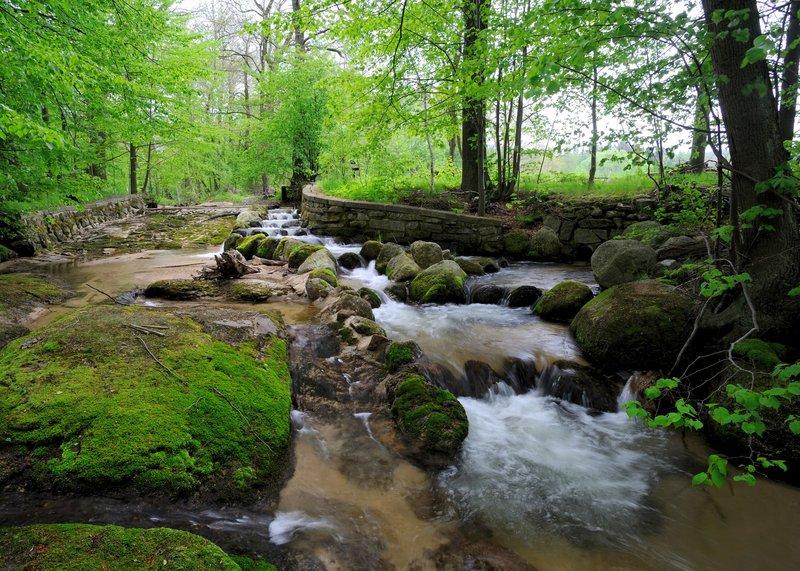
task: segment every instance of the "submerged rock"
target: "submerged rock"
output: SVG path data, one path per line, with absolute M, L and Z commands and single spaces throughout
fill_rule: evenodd
M 583 306 L 570 325 L 577 343 L 590 360 L 607 369 L 656 369 L 672 365 L 689 332 L 693 318 L 693 303 L 674 288 L 655 280 L 648 280 L 618 285 L 603 292 Z
M 538 382 L 538 388 L 546 394 L 589 408 L 604 412 L 616 412 L 618 408 L 617 399 L 622 387 L 621 379 L 608 375 L 604 375 L 590 367 L 567 361 L 557 361 L 543 371 Z
M 604 289 L 620 284 L 647 278 L 654 270 L 657 262 L 656 253 L 652 248 L 634 240 L 610 240 L 600 244 L 591 257 L 591 267 L 598 282 Z
M 410 245 L 410 253 L 417 265 L 423 270 L 431 266 L 440 262 L 444 259 L 442 248 L 437 244 L 433 242 L 421 241 L 416 241 Z
M 445 260 L 427 268 L 417 275 L 411 283 L 409 290 L 409 296 L 412 301 L 420 303 L 464 303 L 466 299 L 464 288 L 464 283 L 467 277 L 466 273 L 453 261 Z
M 542 290 L 536 286 L 528 285 L 515 287 L 509 294 L 507 300 L 507 305 L 512 308 L 517 307 L 532 307 L 542 295 Z
M 421 270 L 419 266 L 410 255 L 406 253 L 402 253 L 392 258 L 386 266 L 385 272 L 387 277 L 396 282 L 405 282 L 413 280 L 417 276 Z
M 380 273 L 385 273 L 388 264 L 390 260 L 399 255 L 405 253 L 405 251 L 400 245 L 393 243 L 387 243 L 382 245 L 381 249 L 376 259 L 376 270 Z
M 583 283 L 572 280 L 565 280 L 543 294 L 534 307 L 534 312 L 544 319 L 559 322 L 570 322 L 582 307 L 593 298 L 593 293 L 590 287 Z
M 489 364 L 478 360 L 467 360 L 464 365 L 464 376 L 465 382 L 456 396 L 465 396 L 477 398 L 481 398 L 495 385 L 503 380 L 493 369 Z
M 364 243 L 360 251 L 360 254 L 365 260 L 370 261 L 377 259 L 383 246 L 381 242 L 373 240 L 369 240 Z

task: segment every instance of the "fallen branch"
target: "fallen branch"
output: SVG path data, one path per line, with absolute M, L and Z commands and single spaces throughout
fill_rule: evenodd
M 146 326 L 142 326 L 134 324 L 129 324 L 129 328 L 130 327 L 135 330 L 143 333 L 152 334 L 162 337 L 166 334 L 161 331 L 151 329 Z
M 249 432 L 265 446 L 270 452 L 274 452 L 269 445 L 255 430 L 253 430 L 250 422 L 246 415 L 237 407 L 219 390 L 215 386 L 210 389 L 221 398 L 235 411 L 242 417 L 246 424 Z
M 109 294 L 95 287 L 88 283 L 84 284 L 91 289 L 107 297 L 108 298 L 116 304 L 124 306 L 129 305 L 119 301 L 114 297 L 113 297 Z
M 176 372 L 159 360 L 151 350 L 143 338 L 138 335 L 134 334 L 134 337 L 138 339 L 152 359 L 159 365 L 167 371 L 177 379 L 186 387 L 187 384 Z

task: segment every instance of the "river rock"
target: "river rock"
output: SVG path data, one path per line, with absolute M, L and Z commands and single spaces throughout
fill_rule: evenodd
M 590 287 L 583 283 L 572 280 L 565 280 L 543 294 L 534 307 L 534 313 L 547 320 L 559 322 L 568 322 L 572 320 L 580 309 L 593 298 L 593 293 Z
M 548 227 L 542 227 L 534 233 L 530 241 L 530 246 L 529 255 L 531 259 L 538 260 L 553 260 L 559 258 L 561 254 L 562 245 L 556 232 Z
M 502 381 L 501 377 L 497 374 L 489 364 L 478 360 L 467 360 L 464 365 L 464 371 L 465 382 L 462 388 L 462 392 L 455 394 L 460 397 L 464 396 L 476 398 L 482 398 L 493 386 Z
M 589 367 L 568 361 L 557 361 L 546 368 L 540 376 L 538 387 L 544 393 L 578 405 L 604 412 L 616 412 L 618 408 L 617 397 L 622 388 L 621 379 L 612 375 L 606 375 Z
M 242 238 L 237 244 L 235 248 L 238 252 L 242 254 L 246 260 L 251 260 L 256 253 L 261 242 L 267 239 L 266 235 L 262 233 L 256 233 Z
M 364 243 L 360 251 L 360 254 L 365 260 L 370 261 L 377 259 L 378 255 L 379 255 L 382 248 L 382 243 L 378 241 L 374 240 L 369 240 Z
M 392 280 L 398 282 L 405 282 L 413 280 L 419 273 L 421 269 L 412 256 L 406 253 L 402 253 L 391 259 L 386 266 L 386 276 Z
M 272 260 L 275 252 L 279 243 L 278 239 L 271 237 L 267 237 L 263 240 L 261 240 L 256 250 L 255 256 L 263 259 Z
M 237 301 L 242 301 L 256 303 L 263 303 L 268 301 L 275 293 L 269 285 L 260 280 L 246 279 L 237 279 L 231 281 L 225 293 L 227 298 Z
M 477 276 L 484 275 L 485 272 L 481 264 L 474 260 L 467 258 L 462 257 L 458 257 L 454 259 L 454 260 L 468 276 Z
M 385 273 L 386 267 L 391 259 L 401 254 L 405 253 L 405 251 L 400 245 L 393 243 L 387 243 L 382 245 L 380 252 L 376 259 L 376 270 L 380 273 Z
M 207 296 L 216 296 L 219 292 L 219 288 L 216 282 L 209 280 L 182 278 L 175 279 L 159 280 L 150 284 L 146 287 L 144 292 L 147 297 L 153 297 L 174 300 L 192 300 Z
M 356 293 L 345 291 L 325 308 L 324 312 L 330 317 L 338 318 L 339 312 L 351 312 L 351 315 L 357 315 L 374 321 L 375 318 L 370 305 L 367 301 L 358 296 Z
M 238 214 L 234 226 L 237 229 L 243 228 L 258 227 L 262 225 L 262 220 L 266 217 L 266 213 L 252 208 L 246 208 Z
M 464 285 L 467 275 L 453 260 L 445 260 L 429 267 L 418 274 L 411 283 L 409 290 L 409 298 L 413 301 L 419 303 L 464 303 L 466 299 Z
M 484 273 L 495 273 L 499 272 L 501 267 L 498 261 L 492 258 L 485 257 L 481 257 L 476 260 L 482 266 Z
M 351 270 L 362 267 L 362 258 L 357 254 L 353 252 L 346 252 L 339 256 L 338 261 L 339 265 L 347 270 Z
M 689 333 L 693 319 L 693 303 L 677 290 L 656 280 L 647 280 L 618 285 L 602 292 L 579 311 L 570 327 L 580 348 L 591 361 L 607 369 L 655 369 L 671 366 Z
M 373 336 L 375 335 L 386 336 L 386 331 L 373 320 L 356 315 L 355 315 L 345 320 L 345 326 L 347 326 L 357 333 L 362 336 Z
M 421 357 L 423 353 L 418 344 L 411 340 L 400 342 L 392 342 L 387 348 L 384 359 L 386 369 L 390 372 L 396 372 L 402 367 L 415 361 Z
M 657 262 L 656 253 L 652 248 L 634 240 L 610 240 L 600 244 L 591 257 L 591 267 L 598 282 L 604 289 L 620 284 L 646 278 L 654 271 Z
M 673 235 L 674 237 L 674 231 L 668 227 L 652 220 L 648 220 L 633 223 L 626 228 L 622 235 L 624 239 L 636 240 L 653 248 L 658 248 Z
M 410 245 L 410 252 L 417 265 L 423 270 L 443 260 L 443 252 L 441 247 L 437 244 L 433 242 L 421 241 L 416 241 Z
M 530 245 L 530 238 L 524 230 L 518 229 L 512 229 L 503 236 L 503 249 L 506 254 L 513 257 L 523 257 L 528 253 Z
M 680 236 L 667 239 L 663 244 L 656 252 L 658 260 L 674 259 L 703 258 L 710 256 L 705 240 L 699 237 L 695 238 L 687 236 Z
M 384 291 L 388 297 L 396 301 L 403 303 L 407 302 L 409 296 L 408 285 L 405 283 L 393 283 L 386 287 Z
M 535 360 L 515 357 L 508 357 L 503 364 L 503 378 L 506 383 L 513 388 L 516 394 L 523 394 L 535 388 L 538 375 L 538 369 Z
M 242 241 L 243 237 L 241 234 L 233 233 L 228 236 L 224 242 L 223 246 L 223 250 L 225 251 L 236 248 L 238 244 Z
M 513 289 L 508 296 L 507 303 L 508 307 L 532 307 L 542 295 L 542 290 L 536 286 L 528 285 L 523 285 Z
M 303 274 L 319 269 L 325 269 L 329 270 L 336 276 L 338 268 L 335 260 L 332 254 L 325 248 L 321 248 L 312 253 L 301 263 L 297 269 L 297 274 Z
M 382 303 L 380 297 L 378 293 L 371 289 L 366 287 L 362 287 L 356 292 L 361 298 L 366 300 L 370 304 L 373 309 L 380 307 Z
M 459 452 L 468 432 L 468 419 L 463 406 L 451 392 L 429 384 L 420 374 L 406 374 L 387 381 L 387 390 L 392 418 L 410 445 L 412 455 L 425 466 L 442 467 L 450 464 Z
M 492 284 L 482 284 L 475 287 L 471 292 L 471 303 L 497 305 L 501 303 L 505 295 L 506 291 L 503 287 Z

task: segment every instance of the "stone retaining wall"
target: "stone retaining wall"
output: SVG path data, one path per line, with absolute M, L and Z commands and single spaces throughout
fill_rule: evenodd
M 89 203 L 80 208 L 70 206 L 48 211 L 41 211 L 25 214 L 21 221 L 22 235 L 10 246 L 23 256 L 32 254 L 31 250 L 38 251 L 50 249 L 57 243 L 77 240 L 85 230 L 99 226 L 109 221 L 123 219 L 143 212 L 146 207 L 142 195 L 126 195 L 128 196 L 113 197 Z
M 434 241 L 447 248 L 466 253 L 501 253 L 502 247 L 503 225 L 499 220 L 415 207 L 349 200 L 322 195 L 315 187 L 306 187 L 303 192 L 301 219 L 301 224 L 315 234 L 333 236 L 358 241 L 378 238 L 403 244 L 409 244 L 416 240 Z

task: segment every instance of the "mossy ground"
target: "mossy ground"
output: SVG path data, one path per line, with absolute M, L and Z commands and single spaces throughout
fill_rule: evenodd
M 390 372 L 395 372 L 400 369 L 403 365 L 410 363 L 414 360 L 414 357 L 411 344 L 395 342 L 391 344 L 387 350 L 385 361 L 385 367 Z
M 95 306 L 68 314 L 32 335 L 12 342 L 0 352 L 0 458 L 24 469 L 17 474 L 43 487 L 80 492 L 122 488 L 145 494 L 170 495 L 202 493 L 209 497 L 247 497 L 276 480 L 290 437 L 290 382 L 285 341 L 273 336 L 260 347 L 246 341 L 235 348 L 207 334 L 195 320 L 155 310 L 133 307 Z M 164 336 L 146 335 L 131 329 L 130 324 L 163 327 Z
M 420 375 L 410 374 L 395 387 L 391 411 L 402 432 L 412 439 L 424 450 L 429 452 L 451 454 L 458 449 L 468 433 L 468 422 L 465 410 L 461 404 L 451 392 L 431 385 Z
M 25 273 L 15 273 L 11 274 L 0 274 L 0 321 L 9 322 L 21 319 L 36 306 L 61 302 L 70 297 L 72 293 L 51 282 L 44 278 Z

